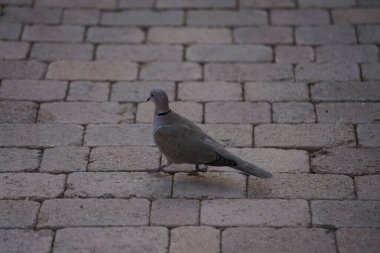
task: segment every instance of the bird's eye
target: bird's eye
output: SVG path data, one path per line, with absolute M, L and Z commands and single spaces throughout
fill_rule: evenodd
M 152 97 L 154 97 L 153 93 L 151 96 Z

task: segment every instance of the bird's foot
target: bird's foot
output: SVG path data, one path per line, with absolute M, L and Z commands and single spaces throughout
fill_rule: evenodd
M 208 171 L 208 166 L 206 165 L 202 165 L 198 167 L 198 171 L 204 173 Z

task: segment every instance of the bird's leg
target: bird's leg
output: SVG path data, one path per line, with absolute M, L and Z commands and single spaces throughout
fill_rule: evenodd
M 171 164 L 166 164 L 164 165 L 163 165 L 157 168 L 151 169 L 146 169 L 146 172 L 149 173 L 154 173 L 161 172 L 161 171 L 165 173 L 169 173 L 162 168 L 164 168 L 169 166 Z

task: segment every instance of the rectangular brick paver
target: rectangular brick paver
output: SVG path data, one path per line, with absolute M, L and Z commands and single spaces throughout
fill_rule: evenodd
M 235 7 L 236 5 L 236 1 L 234 0 L 190 0 L 192 1 L 186 0 L 158 0 L 156 4 L 157 8 L 164 8 L 162 9 L 169 8 L 222 8 Z
M 86 41 L 94 43 L 138 43 L 144 41 L 144 32 L 140 29 L 132 27 L 130 28 L 124 28 L 102 27 L 90 27 L 87 32 Z
M 197 225 L 199 222 L 199 208 L 200 204 L 198 200 L 182 199 L 160 199 L 153 201 L 151 209 L 151 216 L 150 220 L 152 225 L 178 226 L 183 225 Z
M 291 82 L 247 82 L 244 87 L 245 89 L 245 96 L 246 100 L 251 101 L 297 101 L 308 100 L 308 88 L 306 83 L 302 83 L 298 82 L 297 83 Z
M 47 79 L 79 80 L 132 80 L 136 79 L 137 75 L 137 65 L 133 63 L 122 61 L 124 62 L 106 61 L 57 61 L 50 64 L 46 75 Z
M 167 252 L 169 237 L 167 228 L 163 227 L 120 227 L 116 228 L 106 227 L 99 227 L 97 228 L 66 228 L 58 231 L 55 239 L 54 252 L 61 253 L 67 253 L 75 251 L 90 252 L 109 252 L 111 248 L 113 253 L 118 253 L 124 252 L 129 253 L 139 253 L 150 252 L 163 253 Z
M 286 228 L 259 228 L 237 227 L 225 229 L 222 234 L 222 248 L 223 252 L 238 253 L 250 253 L 253 249 L 258 252 L 281 252 L 292 253 L 315 252 L 335 253 L 335 242 L 333 233 L 325 229 Z
M 0 60 L 0 78 L 3 79 L 38 79 L 42 78 L 42 77 L 45 72 L 47 68 L 46 64 L 42 62 L 31 60 L 33 61 L 6 61 Z
M 153 169 L 159 167 L 159 160 L 160 154 L 157 148 L 153 147 L 138 147 L 133 146 L 129 147 L 98 147 L 94 148 L 91 152 L 90 161 L 88 168 L 89 171 L 144 171 L 147 169 Z
M 358 142 L 360 146 L 365 147 L 380 147 L 380 124 L 359 124 L 357 128 Z
M 252 145 L 252 129 L 251 125 L 245 124 L 205 124 L 203 125 L 199 125 L 205 132 L 224 146 L 233 147 L 247 147 Z
M 0 59 L 13 60 L 25 59 L 27 55 L 29 48 L 29 44 L 25 42 L 5 41 L 0 41 Z
M 92 53 L 94 49 L 94 46 L 89 44 L 69 44 L 47 43 L 37 43 L 32 46 L 30 58 L 44 61 L 67 60 L 92 60 Z
M 380 23 L 380 9 L 372 8 L 374 9 L 355 9 L 333 10 L 332 13 L 332 18 L 334 22 L 334 23 L 341 24 L 359 24 L 376 23 Z
M 298 0 L 300 7 L 312 7 L 331 8 L 335 8 L 333 7 L 340 8 L 349 7 L 357 5 L 355 0 L 317 0 L 319 1 L 311 0 Z
M 304 10 L 275 10 L 271 11 L 270 16 L 271 14 L 271 20 L 272 24 L 277 25 L 308 25 L 325 24 L 329 24 L 329 15 L 327 11 L 323 10 L 315 9 Z
M 312 48 L 308 46 L 277 46 L 275 50 L 275 61 L 279 63 L 305 63 L 313 61 L 314 57 L 314 53 L 313 48 Z
M 178 99 L 186 101 L 197 101 L 201 102 L 212 101 L 229 101 L 242 100 L 242 87 L 239 83 L 225 82 L 183 82 L 178 85 Z
M 380 247 L 380 243 L 378 239 L 380 236 L 380 229 L 352 228 L 341 228 L 336 231 L 338 250 L 342 253 L 359 252 L 376 253 Z
M 65 0 L 37 0 L 36 3 L 37 6 L 41 6 L 58 7 L 62 8 L 66 7 L 71 8 L 85 8 L 104 9 L 114 9 L 116 6 L 116 0 L 83 0 L 79 1 Z
M 260 26 L 256 27 L 238 28 L 234 29 L 234 37 L 237 43 L 242 44 L 289 44 L 293 42 L 293 33 L 292 28 L 288 27 L 274 26 Z
M 56 148 L 46 149 L 45 148 L 41 163 L 40 171 L 55 173 L 61 173 L 77 171 L 84 171 L 86 170 L 89 151 L 88 147 L 54 147 Z
M 63 193 L 65 181 L 65 175 L 56 175 L 37 173 L 2 173 L 0 176 L 0 199 L 6 199 L 31 198 L 40 199 L 57 197 Z
M 38 227 L 43 228 L 89 226 L 114 226 L 137 225 L 145 225 L 148 223 L 149 209 L 149 201 L 144 199 L 112 200 L 114 199 L 53 199 L 43 202 L 38 219 Z
M 0 39 L 18 39 L 21 33 L 21 28 L 22 28 L 21 24 L 13 23 L 7 23 L 4 22 L 0 23 Z
M 38 169 L 39 165 L 39 157 L 41 156 L 41 152 L 38 150 L 11 148 L 0 148 L 0 165 L 1 163 L 0 172 L 19 172 L 34 171 Z
M 283 103 L 273 103 L 272 105 L 273 121 L 277 123 L 314 123 L 316 119 L 315 113 L 314 112 L 314 108 L 313 104 L 309 103 L 301 102 L 285 102 Z
M 84 27 L 74 26 L 47 26 L 38 25 L 34 26 L 26 26 L 23 33 L 22 39 L 27 41 L 58 42 L 70 42 L 68 43 L 80 42 L 83 40 L 84 34 Z
M 30 228 L 34 226 L 36 222 L 37 218 L 37 214 L 40 207 L 40 203 L 33 201 L 26 201 L 22 200 L 18 201 L 12 200 L 0 200 L 0 210 L 2 214 L 0 217 L 0 228 Z M 0 248 L 1 250 L 1 245 Z
M 148 198 L 155 197 L 170 197 L 172 182 L 171 176 L 167 175 L 157 175 L 140 172 L 76 172 L 68 175 L 67 188 L 65 192 L 65 197 L 121 197 L 125 198 L 136 197 Z
M 201 66 L 199 64 L 188 62 L 163 62 L 165 63 L 157 62 L 153 62 L 147 64 L 143 66 L 141 70 L 140 77 L 143 80 L 163 80 L 168 81 L 197 80 L 201 78 L 202 76 Z
M 37 110 L 37 104 L 33 102 L 21 101 L 1 101 L 0 104 L 0 123 L 31 123 L 35 122 Z
M 68 101 L 107 101 L 109 92 L 110 86 L 108 82 L 101 82 L 81 81 L 75 81 L 70 83 L 70 86 L 67 98 Z
M 100 16 L 100 12 L 97 10 L 87 10 L 69 9 L 65 9 L 63 13 L 63 23 L 67 24 L 84 25 L 93 25 L 98 23 Z
M 158 12 L 149 10 L 129 10 L 122 12 L 106 12 L 102 14 L 100 23 L 104 25 L 129 26 L 141 26 L 160 25 L 165 26 L 163 25 L 172 26 L 181 25 L 183 22 L 183 12 L 175 10 L 166 11 L 162 11 Z
M 291 7 L 295 7 L 296 3 L 295 2 L 297 1 L 293 0 L 239 0 L 240 6 L 244 7 L 255 8 L 271 8 L 276 7 L 274 8 Z
M 255 177 L 250 177 L 248 183 L 248 196 L 252 198 L 289 198 L 312 199 L 352 199 L 354 196 L 354 186 L 353 181 L 349 176 L 329 175 L 301 174 L 284 174 L 275 175 L 273 178 L 266 180 L 262 180 Z
M 326 62 L 324 63 L 310 63 L 302 64 L 298 65 L 295 69 L 296 80 L 299 81 L 311 82 L 320 81 L 340 81 L 359 80 L 360 78 L 359 66 L 355 63 L 347 62 Z
M 380 78 L 379 70 L 380 68 L 380 63 L 379 62 L 375 62 L 371 63 L 361 64 L 362 75 L 364 80 L 379 80 Z
M 370 62 L 377 61 L 379 57 L 378 56 L 378 47 L 371 45 L 358 45 L 354 46 L 342 45 L 337 46 L 336 44 L 332 46 L 323 46 L 316 49 L 316 61 L 319 62 L 343 61 L 357 62 L 361 63 L 362 62 Z
M 3 252 L 16 252 L 20 253 L 37 252 L 46 253 L 50 251 L 53 239 L 53 232 L 48 230 L 39 230 L 37 231 L 31 230 L 11 229 L 7 230 L 0 230 L 0 250 Z
M 380 207 L 380 201 L 348 201 L 322 200 L 320 201 L 312 201 L 311 206 L 313 218 L 312 218 L 314 226 L 322 226 L 345 227 L 372 227 L 376 228 L 380 227 L 380 218 L 378 215 L 378 211 Z
M 245 194 L 246 176 L 236 173 L 225 172 L 221 173 L 217 172 L 210 172 L 212 173 L 202 174 L 202 177 L 189 176 L 185 173 L 180 173 L 176 174 L 174 178 L 173 193 L 173 197 L 186 198 L 244 198 Z
M 0 146 L 9 147 L 15 146 L 30 147 L 48 147 L 55 146 L 76 145 L 80 145 L 82 139 L 83 127 L 79 125 L 69 124 L 0 124 Z
M 362 25 L 358 26 L 358 38 L 360 43 L 366 43 L 364 44 L 371 43 L 379 43 L 380 41 L 380 25 Z
M 246 199 L 238 200 L 218 199 L 220 200 L 214 200 L 202 201 L 201 206 L 201 224 L 219 226 L 273 226 L 277 227 L 288 226 L 307 226 L 310 222 L 310 217 L 308 203 L 304 200 L 284 200 L 280 199 L 268 200 L 250 200 Z
M 297 147 L 299 148 L 314 149 L 345 144 L 346 145 L 353 145 L 355 141 L 353 127 L 349 125 L 340 124 L 301 124 L 297 125 L 277 124 L 275 125 L 262 125 L 255 127 L 255 145 L 258 147 L 272 147 L 293 148 Z
M 311 162 L 312 167 L 314 172 L 319 173 L 347 174 L 359 175 L 366 174 L 371 174 L 378 173 L 380 169 L 377 165 L 380 161 L 380 149 L 374 149 L 362 148 L 358 149 L 341 147 L 331 149 L 327 149 L 321 152 L 312 155 Z
M 363 199 L 380 200 L 380 175 L 365 175 L 367 176 L 363 176 L 355 177 L 355 183 L 357 191 L 358 199 Z
M 352 44 L 356 43 L 356 36 L 354 27 L 345 25 L 334 25 L 330 26 L 303 26 L 295 28 L 295 36 L 297 44 L 314 45 L 339 44 Z
M 266 12 L 261 10 L 252 10 L 230 11 L 222 11 L 216 10 L 212 11 L 204 10 L 200 10 L 198 11 L 189 11 L 187 14 L 187 24 L 191 26 L 236 26 L 259 25 L 268 24 L 267 18 L 268 19 Z
M 18 23 L 39 24 L 58 24 L 60 21 L 60 17 L 62 12 L 60 9 L 42 8 L 43 7 L 38 8 L 18 7 L 13 7 L 9 6 L 4 8 L 4 13 L 3 20 L 10 22 Z

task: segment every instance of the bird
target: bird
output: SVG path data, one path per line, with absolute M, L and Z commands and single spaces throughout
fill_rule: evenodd
M 190 164 L 195 165 L 195 170 L 193 174 L 196 175 L 200 172 L 207 172 L 207 166 L 226 166 L 260 178 L 270 178 L 273 174 L 253 164 L 248 162 L 229 152 L 220 144 L 191 121 L 170 109 L 168 97 L 164 90 L 157 88 L 152 88 L 149 96 L 146 100 L 153 102 L 155 106 L 153 125 L 153 138 L 156 145 L 160 151 L 166 158 L 167 164 L 154 169 L 146 170 L 149 172 L 167 172 L 163 169 L 172 164 Z

